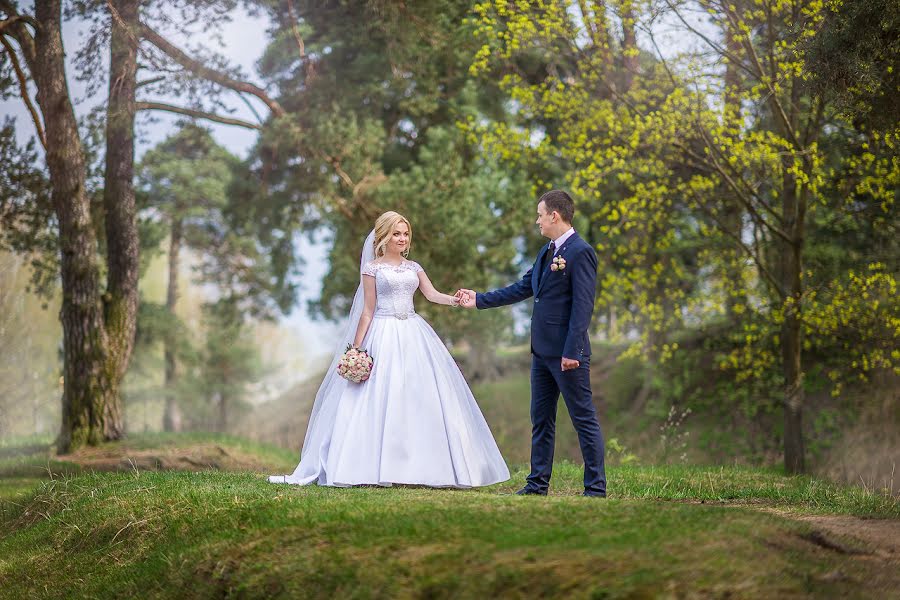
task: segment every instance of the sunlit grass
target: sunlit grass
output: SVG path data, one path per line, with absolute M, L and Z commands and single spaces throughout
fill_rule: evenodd
M 824 592 L 864 597 L 850 581 L 826 583 L 822 578 L 839 560 L 802 539 L 808 525 L 754 509 L 762 506 L 788 511 L 900 518 L 897 501 L 856 488 L 839 486 L 809 477 L 785 477 L 776 471 L 734 467 L 610 466 L 608 500 L 581 498 L 581 466 L 565 462 L 556 464 L 549 497 L 515 497 L 527 471 L 524 465 L 514 466 L 509 482 L 472 490 L 439 490 L 407 487 L 342 489 L 269 485 L 263 473 L 133 471 L 118 473 L 53 474 L 0 479 L 0 597 L 130 597 L 173 598 L 235 595 L 250 597 L 468 597 L 523 596 L 609 597 L 699 596 L 782 597 Z M 225 436 L 160 434 L 135 437 L 118 449 L 144 450 L 219 445 L 230 453 L 251 453 L 278 473 L 294 463 L 293 453 Z
M 608 597 L 640 596 L 664 589 L 703 595 L 742 591 L 758 597 L 792 595 L 816 589 L 809 578 L 833 568 L 833 562 L 800 542 L 804 525 L 746 508 L 658 500 L 738 499 L 748 501 L 764 499 L 778 505 L 796 500 L 819 507 L 840 507 L 846 496 L 789 480 L 783 494 L 772 494 L 780 477 L 772 473 L 621 469 L 610 474 L 615 491 L 607 501 L 577 497 L 580 470 L 574 465 L 558 465 L 554 494 L 546 498 L 515 497 L 513 482 L 476 490 L 289 487 L 267 484 L 258 474 L 159 472 L 85 475 L 44 482 L 28 502 L 5 509 L 0 530 L 0 578 L 22 591 L 47 589 L 50 595 L 172 597 L 227 595 L 302 597 L 392 597 L 398 590 L 436 597 L 561 594 L 587 597 L 604 590 Z M 65 571 L 79 574 L 77 579 L 55 577 Z

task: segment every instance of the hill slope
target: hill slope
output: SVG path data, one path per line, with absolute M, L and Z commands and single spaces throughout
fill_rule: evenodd
M 900 538 L 900 505 L 889 498 L 804 477 L 785 478 L 773 472 L 741 468 L 659 467 L 611 467 L 609 500 L 580 498 L 580 467 L 566 463 L 557 466 L 550 498 L 512 496 L 526 472 L 520 467 L 506 484 L 475 490 L 437 490 L 407 487 L 339 489 L 269 485 L 258 472 L 132 470 L 50 478 L 29 493 L 21 486 L 0 500 L 0 597 L 109 597 L 196 598 L 216 596 L 267 597 L 511 597 L 556 596 L 598 598 L 676 596 L 793 597 L 882 597 L 900 584 L 894 556 L 867 537 L 849 535 L 828 525 L 829 519 L 861 520 L 844 514 L 879 518 L 866 521 L 889 540 Z M 192 452 L 191 448 L 218 446 L 231 456 L 253 456 L 264 472 L 281 472 L 293 462 L 291 454 L 229 438 L 150 436 L 130 443 L 145 450 Z M 19 476 L 35 477 L 22 464 Z

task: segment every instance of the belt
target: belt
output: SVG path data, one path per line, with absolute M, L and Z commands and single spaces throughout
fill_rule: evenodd
M 405 320 L 409 318 L 417 316 L 417 313 L 413 311 L 407 312 L 398 312 L 394 313 L 388 312 L 376 312 L 373 317 L 391 318 L 395 318 L 399 320 Z

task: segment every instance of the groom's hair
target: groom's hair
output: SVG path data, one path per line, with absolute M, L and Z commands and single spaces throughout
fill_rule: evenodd
M 557 211 L 565 223 L 571 224 L 574 217 L 575 207 L 573 199 L 563 190 L 552 190 L 543 194 L 538 202 L 544 202 L 547 212 Z

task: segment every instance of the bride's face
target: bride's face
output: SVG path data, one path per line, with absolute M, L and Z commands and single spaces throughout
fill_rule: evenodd
M 386 249 L 388 254 L 399 254 L 405 251 L 409 248 L 409 228 L 406 223 L 401 221 L 396 225 L 388 242 Z

